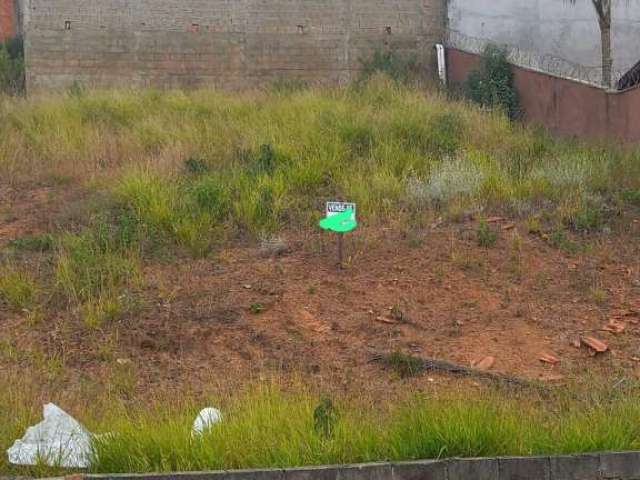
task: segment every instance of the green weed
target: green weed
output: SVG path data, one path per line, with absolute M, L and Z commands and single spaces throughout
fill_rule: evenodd
M 250 305 L 250 309 L 251 313 L 255 314 L 259 314 L 263 312 L 264 310 L 264 305 L 260 303 L 257 302 Z
M 569 254 L 574 255 L 580 250 L 580 245 L 575 241 L 569 238 L 566 233 L 562 228 L 556 228 L 551 234 L 549 238 L 550 243 L 556 248 L 560 249 Z
M 498 233 L 485 219 L 481 219 L 477 228 L 476 233 L 477 242 L 479 246 L 484 247 L 491 247 L 495 245 L 497 241 L 498 237 Z

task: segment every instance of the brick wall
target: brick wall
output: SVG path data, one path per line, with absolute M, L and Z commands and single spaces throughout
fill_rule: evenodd
M 14 7 L 14 0 L 0 0 L 0 42 L 14 36 L 16 32 L 16 21 Z
M 555 134 L 575 137 L 587 140 L 613 139 L 631 142 L 640 142 L 640 86 L 623 91 L 610 91 L 588 84 L 512 65 L 514 80 L 525 122 L 542 126 Z M 466 79 L 470 71 L 478 65 L 479 55 L 451 48 L 447 49 L 448 78 L 453 85 L 461 85 Z
M 353 79 L 361 65 L 361 60 L 370 57 L 377 48 L 415 53 L 420 61 L 432 68 L 434 60 L 433 44 L 443 38 L 446 14 L 445 0 L 30 0 L 26 17 L 27 82 L 29 90 L 65 88 L 76 81 L 93 86 L 111 86 L 115 85 L 177 87 L 211 84 L 238 88 L 256 85 L 279 78 L 294 78 L 310 82 L 343 83 Z

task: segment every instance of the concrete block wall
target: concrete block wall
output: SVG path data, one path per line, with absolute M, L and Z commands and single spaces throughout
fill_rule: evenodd
M 376 49 L 394 49 L 400 52 L 411 52 L 430 70 L 434 69 L 433 45 L 444 38 L 446 19 L 446 0 L 28 0 L 25 13 L 27 84 L 28 91 L 65 88 L 76 82 L 98 87 L 123 86 L 187 87 L 208 84 L 236 88 L 245 88 L 281 78 L 298 79 L 313 83 L 344 83 L 353 80 L 361 66 L 361 60 L 369 58 Z
M 472 459 L 454 459 L 439 461 L 430 460 L 392 463 L 388 462 L 356 465 L 326 466 L 286 469 L 175 473 L 171 474 L 119 475 L 94 475 L 74 476 L 72 480 L 605 480 L 640 480 L 640 452 L 618 452 L 610 453 L 559 456 L 519 457 Z

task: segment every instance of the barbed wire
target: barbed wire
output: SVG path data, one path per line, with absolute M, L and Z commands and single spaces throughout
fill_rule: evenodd
M 542 54 L 511 45 L 505 44 L 499 44 L 506 49 L 509 62 L 517 66 L 524 67 L 562 77 L 577 80 L 596 85 L 601 85 L 602 75 L 602 67 L 588 66 L 578 64 L 552 54 Z M 448 30 L 447 46 L 471 53 L 481 54 L 487 45 L 495 42 L 482 38 L 470 36 L 455 30 Z M 615 71 L 611 74 L 616 81 L 623 76 L 623 72 Z

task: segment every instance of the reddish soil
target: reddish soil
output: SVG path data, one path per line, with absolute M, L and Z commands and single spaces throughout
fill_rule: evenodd
M 365 228 L 347 237 L 346 250 L 350 256 L 346 270 L 336 269 L 333 238 L 319 233 L 283 234 L 291 249 L 285 255 L 265 257 L 256 245 L 225 249 L 209 260 L 174 259 L 146 264 L 141 308 L 135 315 L 95 331 L 86 327 L 69 311 L 48 312 L 36 323 L 20 312 L 0 312 L 0 339 L 18 353 L 0 363 L 0 370 L 10 362 L 23 368 L 50 368 L 54 360 L 63 366 L 68 381 L 131 381 L 140 393 L 154 386 L 199 388 L 212 382 L 235 384 L 269 374 L 301 374 L 314 381 L 352 388 L 356 385 L 383 388 L 398 377 L 371 359 L 374 355 L 396 351 L 468 365 L 489 355 L 496 358 L 491 370 L 526 378 L 562 382 L 584 377 L 609 378 L 615 373 L 636 377 L 640 366 L 640 269 L 637 213 L 629 212 L 612 224 L 613 233 L 581 238 L 589 247 L 578 255 L 567 255 L 539 235 L 530 235 L 521 224 L 507 231 L 504 222 L 494 223 L 501 235 L 495 247 L 479 248 L 475 239 L 476 222 L 445 224 L 425 230 L 422 242 L 409 241 L 391 230 Z M 38 230 L 38 221 L 25 212 L 0 218 L 0 242 Z M 596 355 L 579 341 L 581 336 L 592 336 L 606 343 L 610 351 Z M 30 213 L 39 211 L 42 192 L 29 196 Z M 617 334 L 601 330 L 612 318 L 625 329 Z M 413 381 L 424 386 L 434 381 L 434 375 L 423 375 Z M 516 231 L 522 237 L 520 254 L 515 253 L 513 237 Z M 458 381 L 446 375 L 435 375 L 435 383 L 450 383 Z M 539 361 L 544 353 L 560 360 L 556 365 Z M 132 379 L 122 378 L 125 369 Z M 51 205 L 43 200 L 44 212 Z

